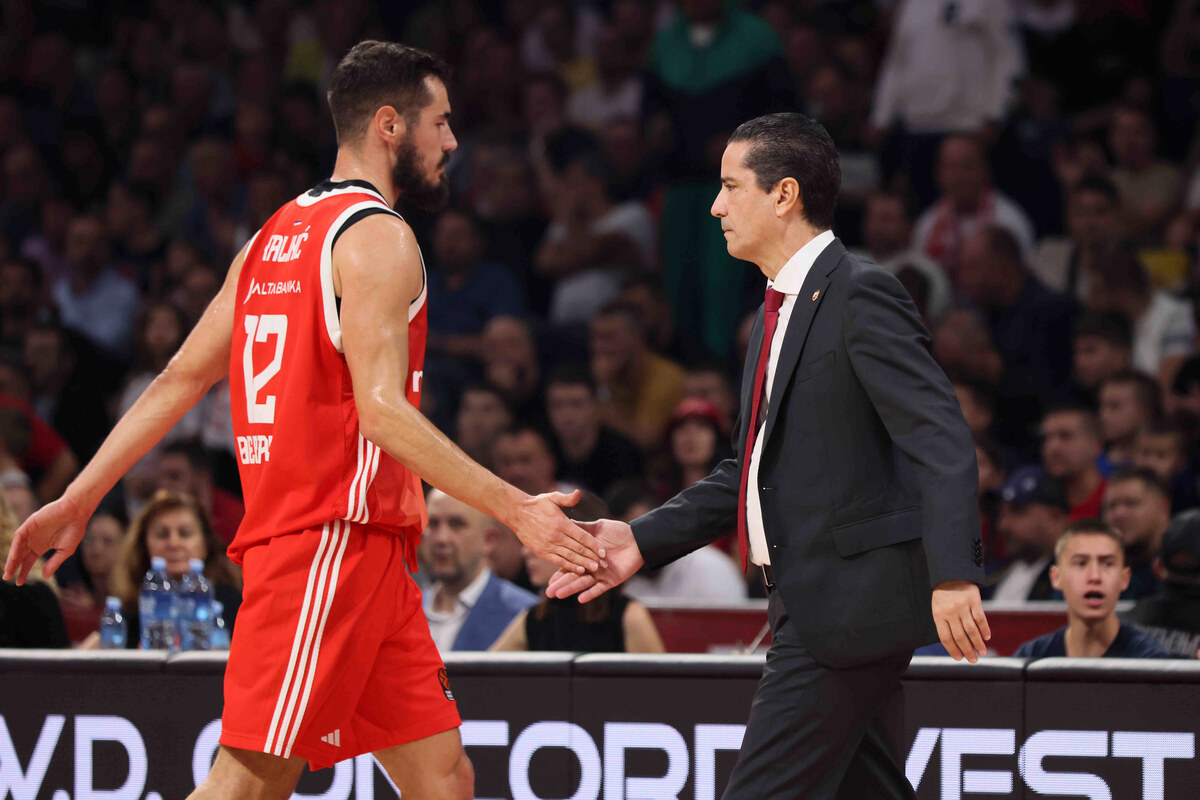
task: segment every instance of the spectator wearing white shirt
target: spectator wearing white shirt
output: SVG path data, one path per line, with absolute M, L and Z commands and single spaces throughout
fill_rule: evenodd
M 140 301 L 137 287 L 108 265 L 107 240 L 103 222 L 94 215 L 82 215 L 73 219 L 68 228 L 65 251 L 70 273 L 55 282 L 52 293 L 64 326 L 76 330 L 90 342 L 107 353 L 121 357 L 129 355 Z
M 623 278 L 628 272 L 653 265 L 656 260 L 656 233 L 653 219 L 644 204 L 633 200 L 615 204 L 611 195 L 612 169 L 598 152 L 584 150 L 570 157 L 559 172 L 547 180 L 550 190 L 546 201 L 555 211 L 555 217 L 535 255 L 534 266 L 539 272 L 556 279 L 549 310 L 550 323 L 562 325 L 587 321 L 603 306 L 618 295 Z
M 1008 557 L 990 570 L 984 589 L 984 597 L 994 602 L 1019 603 L 1031 600 L 1046 600 L 1060 598 L 1050 581 L 1049 572 L 1052 563 L 1055 543 L 1068 524 L 1068 501 L 1062 484 L 1036 467 L 1027 467 L 1015 472 L 1000 490 L 1000 507 L 997 519 L 997 530 L 1005 539 Z
M 985 152 L 976 138 L 965 136 L 953 136 L 944 140 L 939 148 L 937 178 L 941 193 L 940 199 L 917 219 L 912 242 L 913 248 L 924 254 L 941 266 L 955 285 L 962 246 L 971 235 L 991 225 L 1012 232 L 1026 258 L 1033 251 L 1034 229 L 1025 212 L 1010 199 L 992 187 Z
M 638 117 L 641 110 L 644 91 L 644 78 L 638 73 L 630 52 L 613 26 L 607 26 L 596 42 L 596 63 L 597 79 L 571 92 L 566 107 L 566 117 L 569 122 L 601 135 L 608 125 L 617 119 Z
M 1014 80 L 1023 72 L 1024 61 L 1019 42 L 1013 31 L 1010 3 L 991 0 L 904 0 L 896 15 L 886 55 L 880 70 L 870 117 L 871 127 L 881 132 L 896 129 L 894 155 L 884 167 L 885 181 L 899 168 L 911 173 L 913 193 L 923 205 L 931 201 L 934 193 L 931 171 L 934 153 L 941 138 L 949 134 L 994 130 L 1012 101 Z
M 863 254 L 897 276 L 910 269 L 922 277 L 928 286 L 925 308 L 918 307 L 930 329 L 949 312 L 953 299 L 950 283 L 943 269 L 925 254 L 911 247 L 913 225 L 908 206 L 903 196 L 889 192 L 874 192 L 866 199 L 863 229 L 865 246 Z
M 1132 366 L 1156 378 L 1165 393 L 1169 391 L 1182 364 L 1195 350 L 1196 330 L 1191 307 L 1188 303 L 1152 286 L 1147 270 L 1134 254 L 1121 250 L 1112 253 L 1100 262 L 1094 275 L 1087 301 L 1088 306 L 1095 310 L 1114 310 L 1122 313 L 1131 320 L 1133 331 Z
M 715 543 L 701 548 L 658 569 L 644 570 L 631 578 L 625 585 L 626 594 L 637 600 L 656 599 L 689 602 L 700 601 L 717 604 L 737 604 L 747 597 L 747 584 L 735 561 Z M 607 495 L 613 515 L 626 522 L 651 511 L 659 505 L 653 491 L 643 481 L 631 479 L 613 486 Z

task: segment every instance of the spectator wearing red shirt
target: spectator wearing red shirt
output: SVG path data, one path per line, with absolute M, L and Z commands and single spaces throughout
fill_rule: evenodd
M 78 462 L 74 454 L 59 434 L 36 414 L 28 402 L 14 395 L 0 392 L 0 410 L 14 410 L 25 416 L 29 424 L 29 434 L 27 444 L 21 453 L 15 454 L 20 469 L 36 479 L 35 492 L 39 498 L 47 502 L 57 499 L 78 470 Z
M 1081 406 L 1066 405 L 1052 408 L 1043 417 L 1040 430 L 1042 442 L 1041 449 L 1043 465 L 1047 473 L 1064 484 L 1070 509 L 1070 521 L 1100 517 L 1106 481 L 1097 468 L 1097 459 L 1103 448 L 1103 439 L 1098 418 L 1091 410 Z

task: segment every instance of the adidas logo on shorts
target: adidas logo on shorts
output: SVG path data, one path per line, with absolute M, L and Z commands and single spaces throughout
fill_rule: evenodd
M 340 729 L 335 729 L 334 731 L 324 736 L 320 737 L 320 741 L 327 743 L 335 747 L 340 747 Z

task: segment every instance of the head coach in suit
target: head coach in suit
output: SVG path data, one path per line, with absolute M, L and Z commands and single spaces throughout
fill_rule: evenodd
M 830 230 L 841 176 L 837 152 L 825 128 L 798 113 L 757 117 L 735 130 L 722 157 L 721 189 L 710 211 L 720 220 L 731 256 L 757 264 L 768 280 L 766 300 L 754 327 L 742 384 L 741 416 L 734 432 L 735 454 L 706 477 L 631 525 L 605 520 L 587 526 L 607 547 L 608 565 L 590 576 L 557 574 L 549 590 L 558 597 L 580 592 L 585 601 L 629 577 L 644 563 L 659 566 L 737 529 L 743 555 L 760 568 L 771 591 L 768 610 L 774 638 L 725 800 L 912 798 L 898 754 L 903 709 L 899 682 L 915 648 L 940 640 L 952 656 L 976 661 L 990 636 L 977 585 L 983 578 L 974 447 L 950 383 L 926 349 L 927 332 L 903 286 L 884 269 L 851 255 Z

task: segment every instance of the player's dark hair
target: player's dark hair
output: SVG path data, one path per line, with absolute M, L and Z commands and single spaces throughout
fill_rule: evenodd
M 822 125 L 799 113 L 786 112 L 761 116 L 740 125 L 729 139 L 729 143 L 747 142 L 749 146 L 743 158 L 743 165 L 754 173 L 756 183 L 762 191 L 767 192 L 788 176 L 796 180 L 803 204 L 803 217 L 814 227 L 822 230 L 832 228 L 835 204 L 841 181 L 840 161 L 833 140 Z
M 327 96 L 339 145 L 355 141 L 365 133 L 368 122 L 380 107 L 390 105 L 402 115 L 410 126 L 415 123 L 421 110 L 433 100 L 424 79 L 433 76 L 446 83 L 449 75 L 448 66 L 438 57 L 425 51 L 397 43 L 367 40 L 354 45 L 333 71 Z

